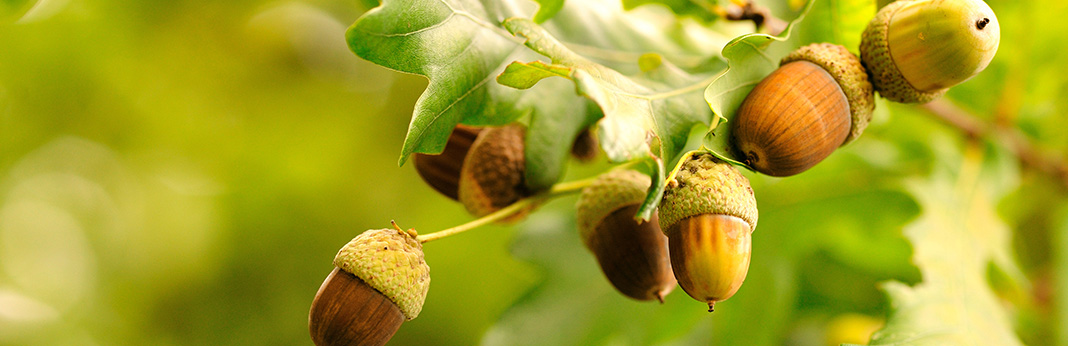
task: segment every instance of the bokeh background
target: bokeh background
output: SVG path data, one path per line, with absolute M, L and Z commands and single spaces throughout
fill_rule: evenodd
M 275 1 L 221 1 L 0 0 L 0 345 L 308 345 L 307 310 L 338 248 L 365 229 L 387 227 L 390 220 L 425 233 L 471 220 L 462 207 L 429 189 L 409 166 L 395 165 L 413 106 L 426 84 L 422 77 L 399 74 L 358 59 L 345 46 L 344 30 L 374 2 L 331 0 Z M 1068 279 L 1068 212 L 1063 181 L 1020 165 L 998 137 L 971 142 L 915 107 L 879 105 L 883 110 L 866 136 L 804 175 L 785 180 L 751 176 L 761 207 L 761 228 L 754 236 L 754 263 L 744 288 L 710 315 L 678 289 L 662 305 L 634 302 L 614 292 L 574 233 L 573 197 L 556 200 L 518 225 L 487 227 L 426 245 L 433 282 L 421 317 L 402 326 L 392 345 L 544 344 L 760 344 L 815 345 L 861 342 L 884 322 L 889 305 L 878 284 L 889 279 L 916 284 L 922 275 L 909 261 L 912 249 L 900 231 L 923 212 L 905 183 L 978 151 L 985 165 L 995 166 L 1001 194 L 990 203 L 992 214 L 1014 232 L 1010 239 L 1020 273 L 991 270 L 991 280 L 1022 339 L 1029 344 L 1068 344 L 1064 304 L 1058 301 Z M 1002 46 L 989 70 L 948 95 L 984 121 L 1008 124 L 1050 157 L 1065 159 L 1068 64 L 1061 34 L 1068 32 L 1063 1 L 989 1 L 1001 20 Z M 590 176 L 608 166 L 602 156 L 596 163 L 571 166 L 568 179 Z

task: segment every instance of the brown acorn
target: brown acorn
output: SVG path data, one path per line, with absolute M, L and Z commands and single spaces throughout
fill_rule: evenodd
M 500 127 L 492 127 L 483 129 L 474 142 L 464 161 L 458 185 L 458 194 L 459 200 L 471 214 L 480 217 L 491 213 L 531 195 L 525 184 L 525 155 L 524 151 L 525 127 L 517 123 Z M 518 213 L 504 220 L 514 221 L 522 218 L 526 213 Z
M 424 260 L 422 248 L 413 230 L 404 231 L 394 224 L 395 228 L 368 230 L 356 237 L 342 248 L 334 259 L 335 267 L 323 283 L 313 300 L 309 315 L 309 328 L 313 342 L 318 346 L 335 345 L 384 345 L 396 332 L 403 321 L 414 319 L 420 312 L 429 287 L 429 268 Z
M 656 213 L 647 223 L 636 219 L 638 209 L 645 197 L 650 184 L 649 176 L 630 170 L 616 170 L 603 174 L 583 190 L 578 200 L 576 214 L 580 234 L 584 244 L 595 256 L 602 271 L 613 286 L 624 295 L 637 300 L 657 300 L 663 303 L 663 297 L 672 291 L 676 284 L 671 268 L 668 253 L 667 237 L 661 231 Z
M 442 153 L 435 155 L 417 153 L 413 155 L 413 162 L 417 172 L 422 179 L 435 190 L 454 200 L 458 200 L 458 189 L 460 173 L 465 158 L 477 136 L 480 132 L 481 128 L 463 125 L 457 125 L 451 134 Z
M 851 141 L 860 135 L 870 120 L 874 104 L 873 90 L 860 60 L 842 46 L 823 43 L 802 47 L 784 58 L 779 68 L 766 77 L 754 88 L 743 102 L 731 123 L 736 154 L 748 165 L 759 172 L 774 176 L 789 176 L 803 172 L 826 158 L 837 148 Z
M 738 291 L 747 274 L 751 252 L 751 233 L 755 229 L 758 216 L 755 197 L 747 179 L 731 165 L 720 161 L 710 154 L 697 154 L 688 158 L 674 178 L 669 182 L 659 207 L 661 227 L 668 238 L 672 269 L 680 287 L 693 298 L 707 304 L 711 313 L 716 302 L 728 299 Z
M 579 133 L 573 143 L 571 150 L 571 155 L 577 160 L 584 163 L 592 161 L 597 157 L 599 150 L 599 143 L 591 127 Z

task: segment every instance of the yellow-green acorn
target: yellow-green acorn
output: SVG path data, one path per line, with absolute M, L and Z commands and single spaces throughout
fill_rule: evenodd
M 751 234 L 757 224 L 758 213 L 755 197 L 748 181 L 738 170 L 729 164 L 720 161 L 710 154 L 695 154 L 688 158 L 672 181 L 669 181 L 659 208 L 660 224 L 669 240 L 669 249 L 673 271 L 681 288 L 694 299 L 707 303 L 711 313 L 716 302 L 728 299 L 736 293 L 745 279 L 749 266 L 751 250 Z
M 859 59 L 842 46 L 825 43 L 817 43 L 802 47 L 783 58 L 780 67 L 757 84 L 740 106 L 730 124 L 735 153 L 748 165 L 761 173 L 774 176 L 788 176 L 800 173 L 819 163 L 839 147 L 857 138 L 869 124 L 874 106 L 873 88 Z
M 639 300 L 661 300 L 676 286 L 669 260 L 667 238 L 660 229 L 656 213 L 647 223 L 636 219 L 638 208 L 645 198 L 651 181 L 648 176 L 632 170 L 614 170 L 601 175 L 582 191 L 578 201 L 576 214 L 579 232 L 584 244 L 595 256 L 604 274 L 618 291 L 631 298 Z
M 313 300 L 309 315 L 309 327 L 313 341 L 317 346 L 334 345 L 384 345 L 395 333 L 403 321 L 416 318 L 421 311 L 430 283 L 429 268 L 424 259 L 422 247 L 413 230 L 404 231 L 394 225 L 395 229 L 375 229 L 366 231 L 354 238 L 339 251 L 334 260 L 335 267 L 323 283 Z
M 524 151 L 525 127 L 518 124 L 511 124 L 506 126 L 485 128 L 480 132 L 464 160 L 458 185 L 458 194 L 459 200 L 471 214 L 481 217 L 507 206 L 531 194 L 525 184 L 525 155 Z M 526 212 L 520 212 L 505 221 L 515 221 L 525 216 Z
M 883 7 L 870 22 L 863 34 L 861 44 L 861 58 L 871 74 L 875 89 L 884 97 L 893 101 L 905 103 L 926 103 L 944 94 L 947 89 L 968 79 L 985 69 L 995 54 L 1000 40 L 999 24 L 992 9 L 983 0 L 899 0 Z

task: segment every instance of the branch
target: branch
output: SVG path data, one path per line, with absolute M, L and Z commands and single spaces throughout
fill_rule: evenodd
M 1062 159 L 1058 157 L 1045 155 L 1023 134 L 1017 129 L 1009 125 L 999 122 L 991 124 L 980 121 L 973 115 L 944 98 L 919 106 L 924 110 L 933 115 L 944 123 L 961 131 L 968 137 L 975 140 L 987 137 L 1000 141 L 1008 147 L 1017 157 L 1022 165 L 1050 175 L 1059 181 L 1064 188 L 1068 189 L 1068 164 Z

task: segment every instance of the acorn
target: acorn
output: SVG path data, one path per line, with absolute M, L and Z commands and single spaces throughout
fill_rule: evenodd
M 577 137 L 576 137 L 570 150 L 571 156 L 580 162 L 585 163 L 592 161 L 597 157 L 599 150 L 599 144 L 597 139 L 593 132 L 592 128 L 587 128 L 579 133 Z
M 773 176 L 789 176 L 803 172 L 826 158 L 837 148 L 857 138 L 868 125 L 874 106 L 873 88 L 859 59 L 842 46 L 824 43 L 802 47 L 783 58 L 779 68 L 759 82 L 742 103 L 731 123 L 735 154 L 756 171 Z
M 416 318 L 421 311 L 430 283 L 429 268 L 424 259 L 422 248 L 414 230 L 405 231 L 394 225 L 394 229 L 374 229 L 366 231 L 354 238 L 339 251 L 334 260 L 335 267 L 320 287 L 313 301 L 309 314 L 309 327 L 312 339 L 316 345 L 384 345 L 398 330 L 402 322 Z
M 465 158 L 477 136 L 480 132 L 481 128 L 464 125 L 457 125 L 453 130 L 448 139 L 445 147 L 441 153 L 436 155 L 417 153 L 412 158 L 417 172 L 422 179 L 435 190 L 454 200 L 458 200 L 458 188 L 461 170 Z
M 746 277 L 751 256 L 751 235 L 757 224 L 758 215 L 755 197 L 748 181 L 736 168 L 706 153 L 691 155 L 668 184 L 659 207 L 659 223 L 669 240 L 670 261 L 675 276 L 680 286 L 692 298 L 708 304 L 709 312 L 713 312 L 715 303 L 729 298 L 737 292 Z
M 668 253 L 667 238 L 660 229 L 656 212 L 647 223 L 636 218 L 639 207 L 645 198 L 651 181 L 648 176 L 632 170 L 615 170 L 603 174 L 583 190 L 577 203 L 576 217 L 578 221 L 578 227 L 583 243 L 595 256 L 602 271 L 613 286 L 625 296 L 642 301 L 656 299 L 662 303 L 664 297 L 674 289 L 676 282 L 672 273 Z
M 500 127 L 485 128 L 477 137 L 464 160 L 458 185 L 458 194 L 459 200 L 471 214 L 481 217 L 491 213 L 531 195 L 525 184 L 525 156 L 524 151 L 525 127 L 517 123 Z M 526 215 L 524 211 L 505 219 L 505 221 L 515 221 Z
M 863 34 L 860 47 L 862 60 L 871 74 L 875 89 L 884 97 L 892 101 L 907 103 L 926 103 L 944 94 L 948 88 L 967 80 L 985 69 L 995 54 L 999 44 L 1000 34 L 998 22 L 992 9 L 983 0 L 901 0 L 889 4 L 882 8 L 869 23 Z

